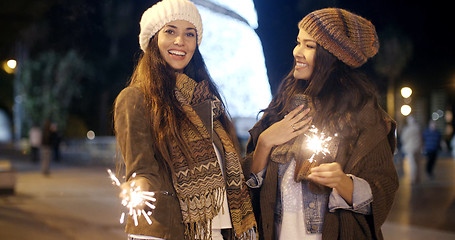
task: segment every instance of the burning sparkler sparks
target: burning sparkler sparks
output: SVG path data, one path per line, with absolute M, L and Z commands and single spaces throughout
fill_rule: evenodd
M 122 196 L 123 196 L 121 204 L 127 208 L 129 215 L 133 217 L 134 222 L 135 226 L 138 226 L 138 217 L 143 216 L 149 224 L 153 224 L 149 216 L 153 213 L 150 211 L 146 212 L 143 208 L 145 204 L 147 206 L 151 209 L 155 209 L 155 206 L 150 202 L 154 202 L 157 200 L 154 198 L 155 192 L 143 191 L 141 190 L 140 186 L 136 186 L 136 182 L 132 180 L 128 189 L 123 189 L 121 188 L 121 184 L 117 177 L 113 173 L 110 169 L 106 169 L 112 181 L 112 183 L 122 189 Z M 125 219 L 126 212 L 122 212 L 120 219 L 120 222 L 122 225 Z M 132 176 L 134 178 L 136 174 L 134 172 Z
M 313 151 L 313 152 L 312 156 L 307 160 L 312 163 L 312 162 L 316 160 L 313 158 L 317 155 L 322 154 L 325 156 L 330 153 L 329 146 L 329 144 L 332 139 L 332 137 L 328 136 L 323 132 L 318 133 L 320 132 L 319 131 L 313 124 L 309 130 L 308 131 L 313 134 L 307 135 L 306 133 L 305 136 L 307 136 L 306 144 L 307 142 L 307 148 Z M 334 135 L 337 136 L 337 134 Z

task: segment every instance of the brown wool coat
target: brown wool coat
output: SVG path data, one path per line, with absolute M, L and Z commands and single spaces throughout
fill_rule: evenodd
M 152 143 L 156 140 L 152 138 L 149 115 L 145 105 L 144 96 L 141 90 L 135 87 L 127 87 L 121 91 L 116 100 L 114 111 L 114 122 L 117 140 L 126 168 L 126 176 L 128 180 L 134 172 L 137 177 L 143 177 L 147 179 L 151 188 L 150 190 L 156 193 L 155 197 L 157 200 L 155 203 L 156 208 L 151 216 L 152 224 L 148 224 L 144 217 L 138 217 L 138 226 L 135 226 L 132 217 L 128 218 L 125 230 L 128 234 L 132 234 L 150 236 L 172 240 L 180 240 L 184 239 L 184 227 L 179 202 L 173 185 L 171 172 L 168 169 L 164 159 L 155 153 L 152 148 Z M 203 122 L 208 130 L 211 125 L 211 110 L 203 104 L 192 106 Z M 224 149 L 218 136 L 214 134 L 212 139 L 223 157 L 224 153 Z M 232 231 L 227 231 L 222 234 L 229 239 L 233 239 L 233 235 Z
M 179 240 L 183 239 L 184 227 L 180 210 L 179 202 L 172 184 L 171 173 L 167 170 L 164 159 L 158 159 L 150 144 L 154 141 L 151 135 L 151 129 L 149 115 L 145 107 L 144 96 L 142 92 L 138 88 L 132 87 L 127 87 L 118 95 L 115 106 L 114 119 L 116 135 L 120 150 L 126 166 L 126 176 L 128 180 L 135 171 L 137 177 L 143 177 L 147 179 L 151 187 L 150 191 L 158 192 L 155 196 L 157 200 L 155 203 L 156 208 L 151 216 L 152 223 L 150 226 L 143 217 L 138 218 L 140 224 L 136 227 L 132 219 L 128 218 L 125 231 L 130 234 L 144 235 L 167 239 Z
M 322 236 L 322 240 L 331 240 L 340 239 L 344 240 L 383 239 L 381 226 L 385 221 L 392 205 L 395 194 L 398 188 L 398 176 L 393 161 L 393 153 L 396 147 L 395 130 L 395 122 L 381 109 L 377 110 L 371 107 L 371 103 L 367 105 L 359 114 L 363 126 L 355 143 L 353 153 L 341 160 L 341 156 L 346 156 L 347 148 L 345 143 L 341 143 L 337 156 L 337 162 L 343 162 L 343 171 L 364 179 L 369 183 L 373 194 L 372 215 L 364 215 L 345 210 L 337 210 L 332 213 L 327 210 L 324 220 Z M 256 216 L 260 231 L 261 239 L 271 240 L 276 239 L 274 225 L 274 208 L 276 201 L 278 163 L 269 161 L 265 178 L 262 186 L 259 190 L 252 189 L 253 201 Z M 245 177 L 249 178 L 252 156 L 260 133 L 268 128 L 259 121 L 250 131 L 251 136 L 247 146 L 247 155 L 243 164 Z

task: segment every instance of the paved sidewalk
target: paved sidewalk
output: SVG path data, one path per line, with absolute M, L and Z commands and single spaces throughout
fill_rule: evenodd
M 126 235 L 123 231 L 123 227 L 119 222 L 120 213 L 123 209 L 117 196 L 117 188 L 112 185 L 104 167 L 69 167 L 60 165 L 55 169 L 51 169 L 51 176 L 44 176 L 32 166 L 22 165 L 23 171 L 19 171 L 15 190 L 16 194 L 11 196 L 0 196 L 0 239 L 17 240 L 84 240 L 126 240 Z
M 428 179 L 424 174 L 421 184 L 411 185 L 409 177 L 405 174 L 401 178 L 399 188 L 393 206 L 386 222 L 383 227 L 384 236 L 386 240 L 423 240 L 427 239 L 450 240 L 455 239 L 455 161 L 447 154 L 441 154 L 435 166 L 435 175 L 434 179 Z M 422 157 L 420 165 L 424 166 L 426 160 Z M 408 169 L 406 163 L 403 170 L 404 174 Z
M 18 170 L 17 177 L 16 194 L 11 196 L 0 196 L 0 239 L 19 240 L 126 240 L 126 235 L 123 231 L 123 227 L 119 222 L 122 207 L 117 197 L 118 191 L 116 187 L 112 185 L 104 167 L 81 167 L 52 163 L 50 176 L 44 176 L 40 173 L 38 165 L 33 165 L 25 159 L 12 160 L 13 165 Z M 446 157 L 438 160 L 436 167 L 436 178 L 432 180 L 427 179 L 421 185 L 412 186 L 406 177 L 402 178 L 392 211 L 383 227 L 384 236 L 386 240 L 419 240 L 428 239 L 451 240 L 455 239 L 455 161 Z

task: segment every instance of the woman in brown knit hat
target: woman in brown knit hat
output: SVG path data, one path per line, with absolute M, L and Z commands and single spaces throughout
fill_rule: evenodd
M 375 89 L 372 83 L 356 69 L 377 53 L 379 44 L 375 28 L 368 20 L 342 9 L 330 8 L 311 12 L 300 21 L 296 47 L 293 52 L 295 61 L 293 69 L 282 82 L 277 93 L 259 121 L 250 131 L 251 136 L 247 148 L 247 156 L 243 165 L 249 186 L 252 191 L 256 217 L 262 239 L 382 239 L 381 227 L 390 211 L 398 184 L 398 178 L 393 162 L 396 141 L 394 135 L 395 123 L 379 106 Z

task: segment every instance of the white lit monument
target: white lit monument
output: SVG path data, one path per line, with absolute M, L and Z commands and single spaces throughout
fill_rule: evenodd
M 256 121 L 256 117 L 260 110 L 266 108 L 271 99 L 270 86 L 268 80 L 261 41 L 254 30 L 258 27 L 256 11 L 252 0 L 193 0 L 201 14 L 203 25 L 203 40 L 200 49 L 210 73 L 220 90 L 221 94 L 230 114 L 234 121 L 240 138 L 248 138 L 248 131 Z

